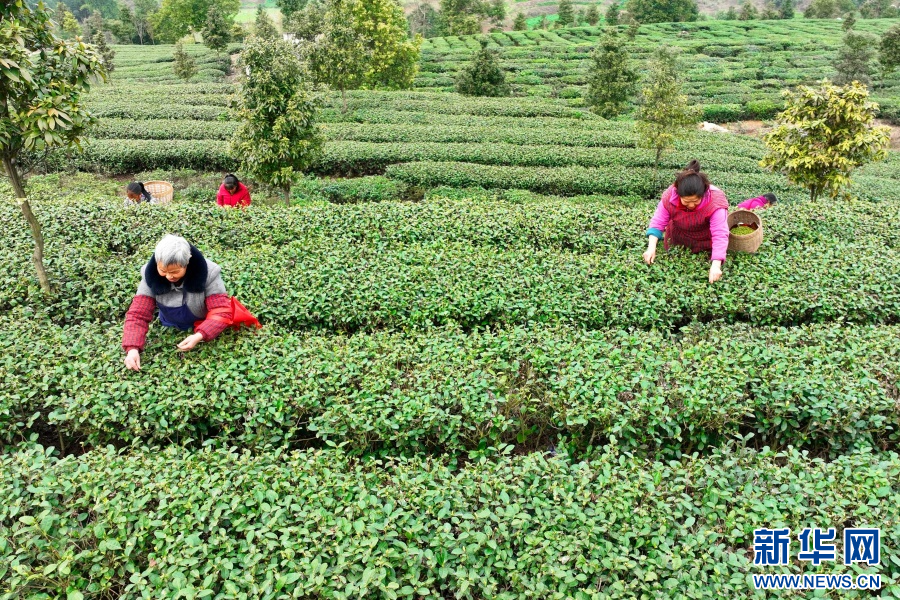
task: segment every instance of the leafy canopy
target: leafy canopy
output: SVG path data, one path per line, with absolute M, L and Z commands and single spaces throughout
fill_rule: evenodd
M 206 24 L 210 8 L 215 5 L 226 19 L 233 19 L 240 9 L 240 0 L 163 0 L 160 9 L 151 17 L 154 30 L 163 41 L 173 42 L 190 33 L 200 32 Z
M 470 64 L 461 70 L 456 82 L 456 91 L 461 94 L 472 96 L 486 96 L 490 97 L 505 96 L 509 94 L 509 87 L 505 80 L 505 75 L 499 63 L 495 52 L 487 48 L 486 42 L 482 41 L 480 50 L 474 56 Z
M 622 113 L 635 89 L 638 78 L 637 74 L 629 65 L 629 55 L 624 43 L 614 30 L 610 30 L 600 41 L 592 55 L 592 60 L 588 73 L 588 88 L 585 100 L 592 111 L 601 116 L 609 118 Z
M 812 201 L 825 191 L 833 198 L 850 182 L 850 174 L 856 168 L 871 161 L 883 160 L 887 155 L 889 128 L 873 126 L 879 105 L 869 100 L 869 92 L 862 84 L 855 82 L 845 86 L 836 86 L 826 79 L 817 86 L 799 86 L 796 91 L 783 91 L 786 101 L 785 110 L 777 116 L 777 127 L 763 138 L 769 151 L 760 164 L 767 169 L 785 174 L 791 182 L 809 189 Z
M 636 21 L 643 24 L 662 22 L 696 21 L 698 17 L 698 8 L 695 0 L 628 0 L 627 9 Z
M 236 118 L 240 123 L 230 145 L 231 155 L 241 164 L 241 169 L 260 181 L 283 190 L 287 202 L 292 182 L 317 160 L 321 153 L 322 137 L 315 120 L 316 111 L 321 104 L 321 98 L 310 87 L 308 74 L 293 44 L 278 38 L 265 39 L 253 36 L 245 45 L 239 61 L 240 83 L 237 98 Z

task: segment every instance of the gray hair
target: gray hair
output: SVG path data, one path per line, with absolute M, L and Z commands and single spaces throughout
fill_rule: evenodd
M 155 260 L 165 266 L 176 265 L 182 267 L 186 267 L 191 257 L 191 251 L 189 243 L 182 237 L 174 235 L 168 234 L 156 245 L 154 253 Z

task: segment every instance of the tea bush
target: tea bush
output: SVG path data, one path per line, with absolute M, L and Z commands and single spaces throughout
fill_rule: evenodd
M 295 333 L 271 326 L 259 333 L 229 333 L 185 358 L 173 350 L 182 334 L 152 326 L 140 376 L 122 371 L 121 324 L 61 326 L 5 323 L 0 330 L 5 359 L 0 370 L 0 439 L 10 441 L 27 436 L 32 417 L 92 446 L 122 442 L 184 443 L 209 439 L 255 446 L 316 438 L 342 444 L 347 450 L 436 451 L 452 453 L 505 444 L 520 444 L 529 449 L 562 433 L 583 444 L 615 437 L 625 447 L 658 454 L 714 446 L 737 434 L 754 433 L 756 443 L 781 447 L 790 443 L 827 453 L 868 444 L 896 447 L 898 439 L 897 386 L 900 370 L 891 356 L 899 332 L 896 327 L 815 326 L 786 329 L 698 326 L 671 336 L 659 332 L 591 331 L 562 326 L 539 326 L 468 333 L 452 327 L 405 334 L 387 332 L 349 337 Z
M 463 598 L 624 598 L 685 596 L 706 599 L 746 596 L 751 587 L 753 530 L 758 527 L 836 526 L 839 541 L 845 526 L 879 526 L 884 540 L 900 538 L 900 512 L 895 501 L 900 461 L 896 453 L 857 452 L 826 463 L 792 449 L 782 453 L 725 448 L 708 456 L 656 463 L 610 449 L 581 460 L 544 454 L 504 457 L 459 468 L 439 458 L 356 460 L 338 450 L 252 454 L 221 449 L 192 452 L 177 447 L 117 453 L 112 447 L 61 460 L 39 446 L 25 446 L 0 458 L 0 594 L 10 599 L 23 595 L 72 596 L 292 597 Z M 879 565 L 864 572 L 879 573 L 888 592 L 898 589 L 897 549 L 884 543 Z M 857 573 L 839 561 L 818 567 L 796 562 L 775 572 Z M 869 591 L 841 591 L 841 597 L 869 597 Z

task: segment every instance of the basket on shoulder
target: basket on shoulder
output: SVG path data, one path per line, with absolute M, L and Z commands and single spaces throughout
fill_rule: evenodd
M 174 194 L 174 188 L 171 183 L 163 181 L 150 181 L 144 182 L 144 186 L 149 193 L 161 204 L 165 204 L 172 201 Z

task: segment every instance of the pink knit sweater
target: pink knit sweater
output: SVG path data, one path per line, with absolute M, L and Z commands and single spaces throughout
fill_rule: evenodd
M 723 208 L 714 211 L 710 218 L 710 231 L 712 242 L 711 260 L 725 261 L 729 238 L 729 232 L 727 224 L 728 210 Z M 669 224 L 670 218 L 669 212 L 664 204 L 668 202 L 673 207 L 679 206 L 680 200 L 674 186 L 670 186 L 663 194 L 648 227 L 647 234 L 662 239 L 664 231 Z M 706 208 L 711 201 L 714 193 L 724 200 L 724 193 L 714 186 L 710 187 L 700 204 L 695 210 L 700 211 Z

